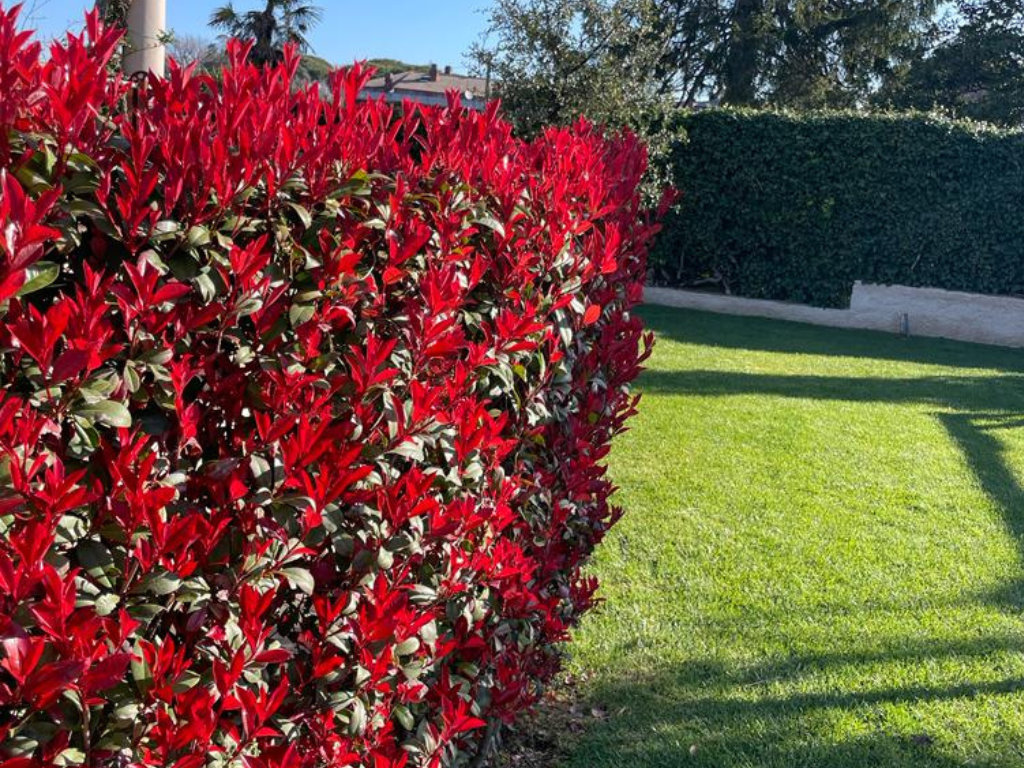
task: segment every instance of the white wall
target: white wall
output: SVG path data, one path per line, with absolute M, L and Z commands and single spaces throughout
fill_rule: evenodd
M 645 288 L 644 301 L 648 303 L 730 314 L 773 318 L 833 327 L 875 330 L 896 333 L 908 331 L 910 335 L 937 337 L 1013 347 L 1024 347 L 1024 299 L 946 291 L 938 289 L 857 284 L 854 287 L 850 309 L 826 309 L 791 303 L 751 299 L 691 291 L 652 287 Z

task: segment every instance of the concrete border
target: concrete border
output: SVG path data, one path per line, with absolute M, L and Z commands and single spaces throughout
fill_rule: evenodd
M 1024 348 L 1024 299 L 946 291 L 940 289 L 874 285 L 855 283 L 850 309 L 827 309 L 792 303 L 761 300 L 669 288 L 645 287 L 644 301 L 653 304 L 728 314 L 771 318 L 832 327 L 870 330 Z

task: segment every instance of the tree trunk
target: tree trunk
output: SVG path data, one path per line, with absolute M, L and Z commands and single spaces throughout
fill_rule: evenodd
M 760 17 L 763 11 L 763 0 L 736 0 L 732 15 L 730 36 L 726 57 L 724 77 L 723 102 L 734 105 L 753 105 L 756 100 L 756 86 L 761 48 Z
M 276 4 L 275 0 L 268 0 L 265 7 L 260 13 L 254 37 L 255 42 L 251 58 L 257 63 L 267 65 L 275 64 L 279 57 L 279 52 L 275 46 L 275 38 L 277 29 Z

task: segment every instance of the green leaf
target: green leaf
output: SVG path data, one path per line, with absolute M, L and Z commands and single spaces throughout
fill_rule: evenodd
M 4 750 L 10 757 L 29 757 L 40 745 L 39 740 L 27 735 L 18 735 L 7 738 L 4 742 Z
M 394 650 L 396 655 L 400 656 L 412 654 L 419 649 L 420 645 L 418 638 L 414 637 L 410 637 L 396 646 Z
M 131 604 L 128 608 L 129 615 L 134 619 L 139 621 L 145 625 L 152 621 L 164 611 L 164 607 L 153 603 L 144 603 L 142 604 Z
M 69 155 L 67 159 L 68 166 L 74 170 L 79 171 L 99 170 L 99 165 L 92 157 L 80 152 L 74 152 Z M 52 162 L 49 162 L 48 165 L 52 166 Z M 57 159 L 54 157 L 53 162 Z
M 372 193 L 372 188 L 370 184 L 370 175 L 364 170 L 358 170 L 343 184 L 329 194 L 328 199 L 335 200 L 348 196 L 366 196 Z
M 210 233 L 208 228 L 200 225 L 194 225 L 189 230 L 187 234 L 187 240 L 189 245 L 193 247 L 200 247 L 209 244 L 211 240 Z
M 159 596 L 172 594 L 178 590 L 182 581 L 178 575 L 167 571 L 158 571 L 150 574 L 140 582 L 133 592 L 140 593 L 147 593 Z
M 405 705 L 400 704 L 393 707 L 393 713 L 403 728 L 407 730 L 412 730 L 415 725 L 415 720 L 411 712 Z
M 292 327 L 297 327 L 309 321 L 313 316 L 315 312 L 315 306 L 311 305 L 293 304 L 289 310 L 289 317 Z
M 108 400 L 100 402 L 83 404 L 76 409 L 75 414 L 93 423 L 104 423 L 113 427 L 129 428 L 132 424 L 131 413 L 121 402 Z
M 97 175 L 92 173 L 76 173 L 67 178 L 63 185 L 63 190 L 65 194 L 81 196 L 87 195 L 95 192 L 99 186 Z
M 352 708 L 349 716 L 348 729 L 348 734 L 353 737 L 362 733 L 366 724 L 366 710 L 364 705 L 360 699 L 355 699 L 352 704 Z
M 141 380 L 139 374 L 131 364 L 127 364 L 124 369 L 124 382 L 129 392 L 133 394 L 137 392 L 141 386 Z
M 15 175 L 19 182 L 29 191 L 35 193 L 39 193 L 51 189 L 52 185 L 49 180 L 38 171 L 27 165 L 23 165 L 16 171 Z
M 55 534 L 55 543 L 63 545 L 74 545 L 87 534 L 89 530 L 89 526 L 86 520 L 76 515 L 66 514 L 59 521 Z
M 201 675 L 193 670 L 186 670 L 179 675 L 172 688 L 177 693 L 183 693 L 193 688 L 201 682 Z
M 120 381 L 114 376 L 107 375 L 92 379 L 82 384 L 79 390 L 79 395 L 86 404 L 93 404 L 105 402 L 111 397 L 120 385 Z
M 180 225 L 177 221 L 169 220 L 162 220 L 157 222 L 153 229 L 153 233 L 150 238 L 154 242 L 159 242 L 176 238 L 180 229 Z
M 75 766 L 84 764 L 86 760 L 86 755 L 82 750 L 75 748 L 66 748 L 54 759 L 54 765 L 63 767 L 68 766 Z
M 17 296 L 21 297 L 42 289 L 53 283 L 59 275 L 60 271 L 60 267 L 56 264 L 50 262 L 40 261 L 26 268 L 26 281 L 18 291 Z
M 91 578 L 103 586 L 109 588 L 113 587 L 112 573 L 116 573 L 115 563 L 112 555 L 107 547 L 95 539 L 88 539 L 79 543 L 75 550 L 75 556 L 77 561 Z
M 289 567 L 281 570 L 282 576 L 283 574 L 292 587 L 300 590 L 308 595 L 312 595 L 315 588 L 315 581 L 309 570 L 303 568 L 293 567 Z
M 119 595 L 112 593 L 108 593 L 100 596 L 96 599 L 94 606 L 97 615 L 101 616 L 106 616 L 112 614 L 118 607 L 120 600 Z
M 288 202 L 287 204 L 298 216 L 304 228 L 309 229 L 312 224 L 312 217 L 308 209 L 298 203 Z
M 195 286 L 204 302 L 210 302 L 216 295 L 217 291 L 217 287 L 214 281 L 208 272 L 204 272 L 197 275 L 194 279 Z
M 414 437 L 408 437 L 399 445 L 386 453 L 390 455 L 395 455 L 411 459 L 421 463 L 424 459 L 424 442 L 421 438 L 413 436 Z
M 492 216 L 488 215 L 485 215 L 473 220 L 473 223 L 481 225 L 493 231 L 501 237 L 505 237 L 505 229 L 502 223 Z
M 145 694 L 152 687 L 153 683 L 152 674 L 149 666 L 144 657 L 141 646 L 136 641 L 130 666 L 132 677 L 141 693 Z
M 248 296 L 237 303 L 235 310 L 238 317 L 246 317 L 253 314 L 261 309 L 263 305 L 262 299 L 258 296 Z
M 437 592 L 429 586 L 420 584 L 413 587 L 410 591 L 410 601 L 413 605 L 420 606 L 425 606 L 434 603 L 437 599 Z
M 111 720 L 117 723 L 133 722 L 138 716 L 142 706 L 138 701 L 130 700 L 116 706 L 111 713 Z M 135 670 L 133 666 L 133 676 Z
M 131 738 L 132 734 L 126 730 L 108 730 L 99 741 L 96 745 L 96 749 L 116 753 L 131 748 L 132 744 Z

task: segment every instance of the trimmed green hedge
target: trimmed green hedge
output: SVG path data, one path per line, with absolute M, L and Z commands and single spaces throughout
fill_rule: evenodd
M 865 116 L 846 113 L 797 114 L 757 111 L 711 110 L 674 115 L 672 129 L 680 137 L 669 156 L 668 175 L 685 196 L 666 222 L 652 261 L 654 283 L 690 286 L 716 284 L 737 295 L 795 301 L 823 306 L 847 306 L 854 281 L 934 287 L 992 294 L 1024 294 L 1024 133 L 920 116 Z

